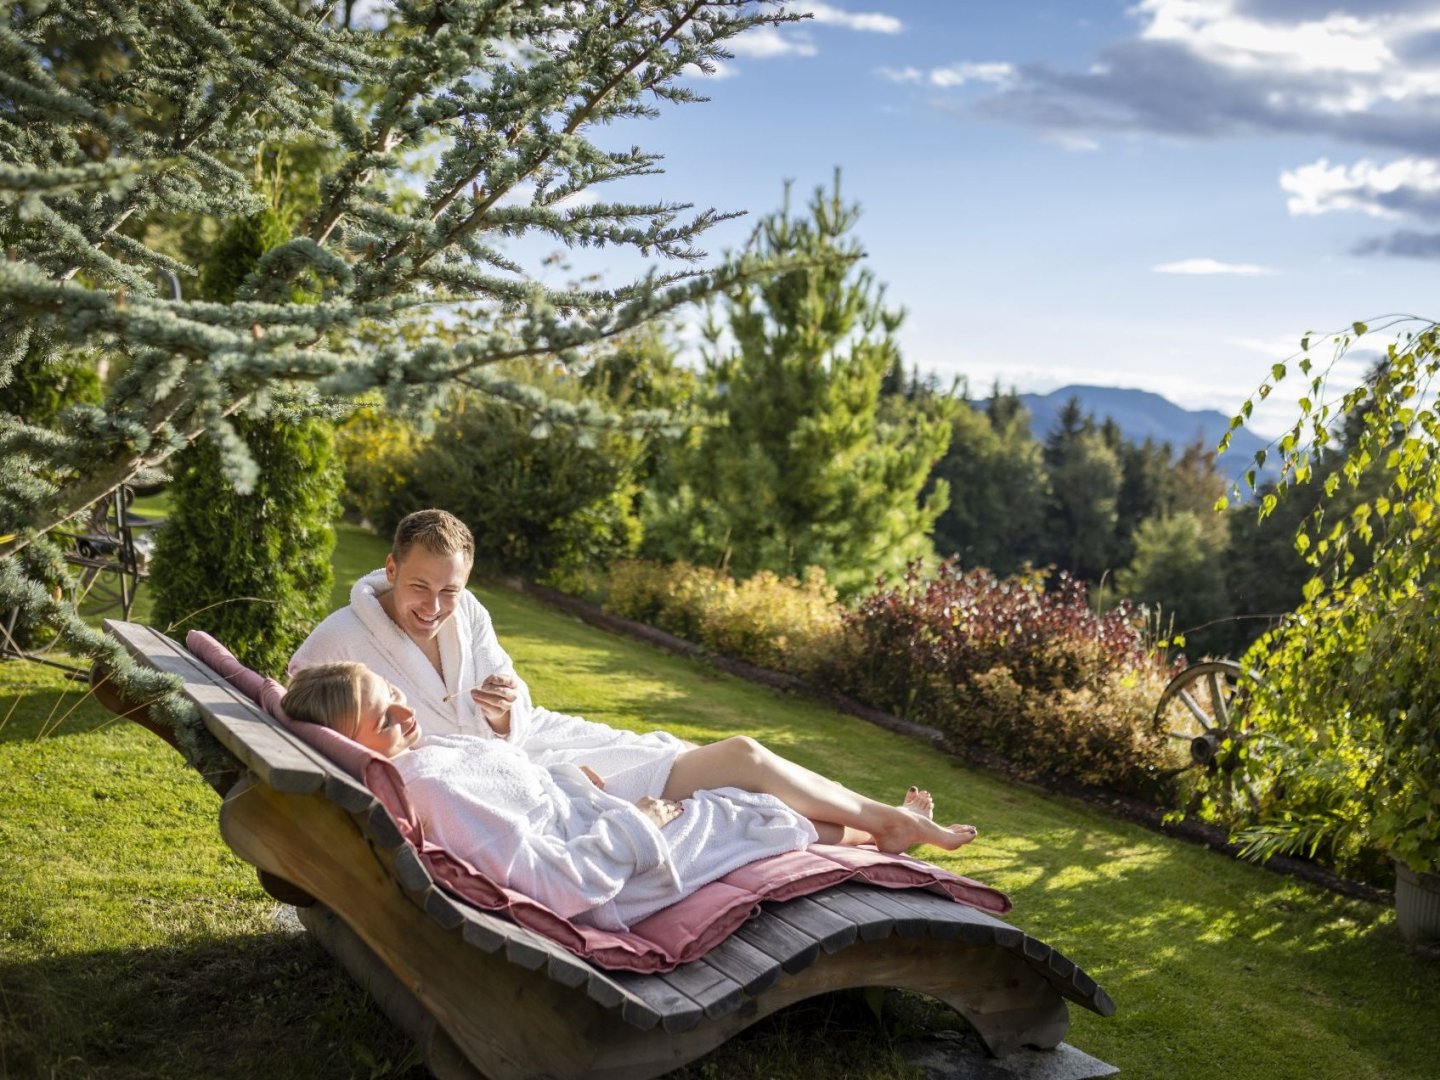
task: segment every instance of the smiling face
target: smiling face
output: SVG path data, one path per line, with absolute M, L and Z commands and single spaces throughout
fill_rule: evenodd
M 393 758 L 413 746 L 420 736 L 420 728 L 413 709 L 408 706 L 403 692 L 375 673 L 367 671 L 362 677 L 359 684 L 360 704 L 356 729 L 352 737 L 358 742 L 384 757 Z
M 386 556 L 385 570 L 392 589 L 380 597 L 381 605 L 394 622 L 413 640 L 423 647 L 435 638 L 444 623 L 452 614 L 468 579 L 471 567 L 471 560 L 459 551 L 442 555 L 415 544 L 398 561 L 393 554 Z

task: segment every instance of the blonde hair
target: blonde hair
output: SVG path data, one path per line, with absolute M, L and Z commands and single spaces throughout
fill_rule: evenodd
M 473 535 L 468 527 L 455 516 L 441 509 L 427 509 L 414 512 L 403 518 L 397 526 L 392 543 L 392 557 L 398 564 L 416 543 L 433 554 L 444 556 L 456 553 L 462 554 L 468 562 L 473 562 L 475 548 Z
M 281 702 L 286 714 L 293 720 L 327 726 L 354 740 L 358 732 L 361 707 L 361 683 L 370 670 L 364 664 L 353 662 L 334 662 L 307 667 L 295 673 Z

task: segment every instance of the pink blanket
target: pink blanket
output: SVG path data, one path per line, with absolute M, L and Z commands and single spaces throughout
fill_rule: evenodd
M 921 888 L 996 915 L 1010 911 L 1011 901 L 998 890 L 908 856 L 883 854 L 873 849 L 821 845 L 758 860 L 704 886 L 686 898 L 633 926 L 629 932 L 613 932 L 578 926 L 534 900 L 495 883 L 458 858 L 427 840 L 406 795 L 403 781 L 389 761 L 331 729 L 289 720 L 279 706 L 285 687 L 245 667 L 216 640 L 201 631 L 190 631 L 186 640 L 188 650 L 285 725 L 293 733 L 365 785 L 387 809 L 436 882 L 477 908 L 501 913 L 604 968 L 645 972 L 668 971 L 709 951 L 760 911 L 760 902 L 792 899 L 851 880 L 889 888 Z

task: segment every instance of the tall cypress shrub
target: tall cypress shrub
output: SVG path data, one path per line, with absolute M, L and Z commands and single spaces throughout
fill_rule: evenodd
M 338 513 L 338 490 L 342 479 L 328 422 L 296 412 L 289 423 L 282 416 L 239 420 L 235 425 L 257 466 L 258 476 L 252 492 L 239 495 L 222 470 L 222 448 L 205 439 L 176 456 L 170 488 L 172 509 L 168 524 L 159 531 L 150 573 L 156 596 L 154 618 L 158 625 L 206 629 L 227 645 L 242 661 L 261 672 L 278 675 L 313 625 L 326 613 L 333 576 L 330 563 L 336 537 L 330 523 Z

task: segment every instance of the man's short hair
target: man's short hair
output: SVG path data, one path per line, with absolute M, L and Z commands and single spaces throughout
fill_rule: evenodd
M 473 562 L 475 547 L 473 535 L 466 525 L 449 512 L 439 509 L 427 509 L 410 513 L 400 521 L 396 529 L 392 545 L 392 556 L 396 562 L 401 562 L 412 546 L 418 545 L 433 554 L 442 556 L 461 553 L 468 562 Z

